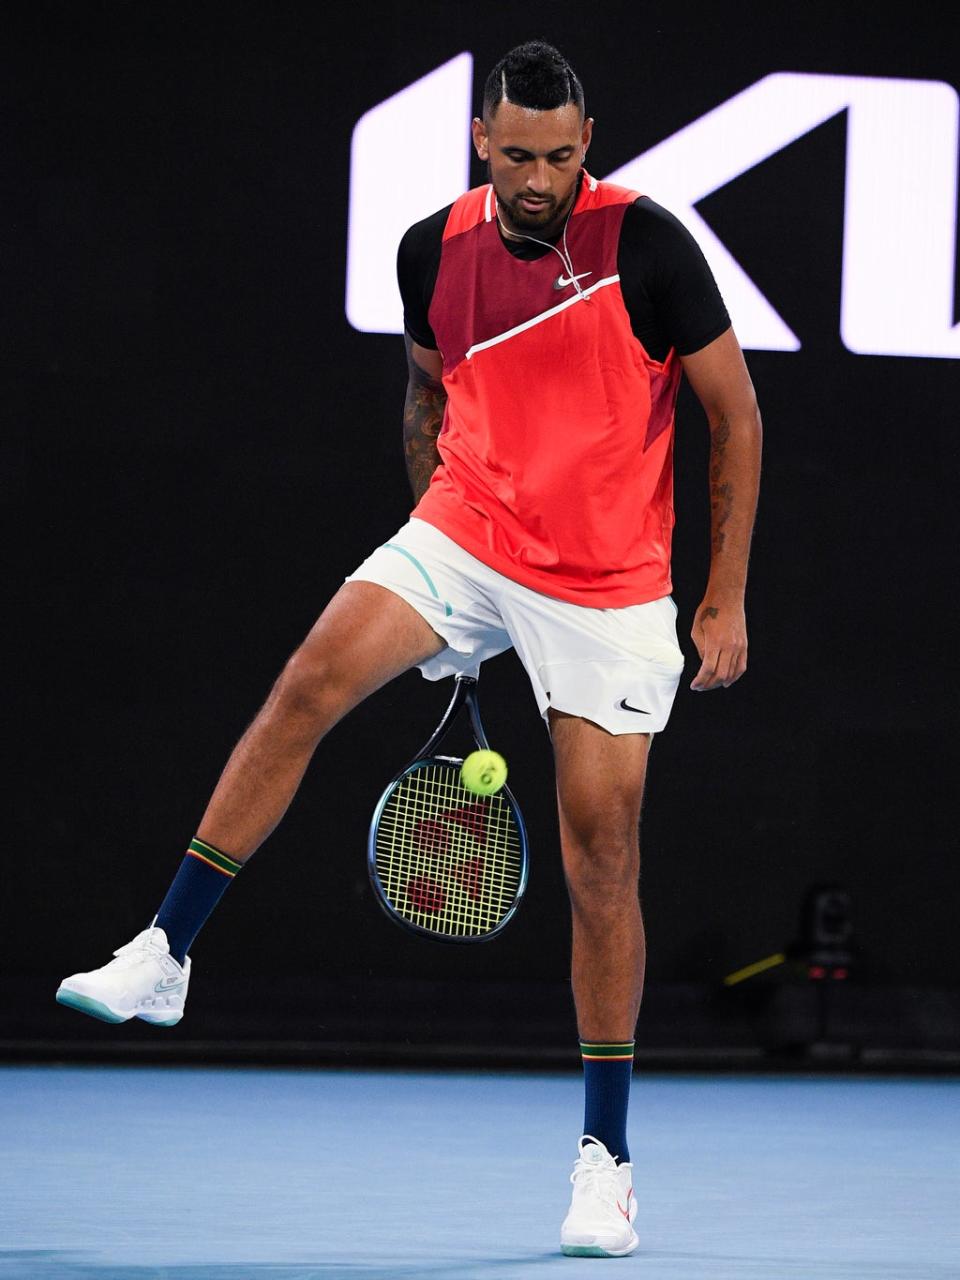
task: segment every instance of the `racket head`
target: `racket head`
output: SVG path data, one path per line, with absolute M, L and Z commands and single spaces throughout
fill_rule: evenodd
M 368 874 L 378 902 L 392 920 L 408 932 L 452 943 L 485 942 L 497 936 L 513 917 L 525 891 L 528 874 L 528 840 L 523 817 L 513 795 L 506 786 L 492 796 L 480 796 L 467 790 L 460 780 L 461 757 L 431 756 L 414 760 L 395 777 L 382 794 L 373 815 L 368 840 Z

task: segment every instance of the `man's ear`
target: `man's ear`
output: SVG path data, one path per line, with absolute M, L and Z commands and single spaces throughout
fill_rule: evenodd
M 472 132 L 473 142 L 479 159 L 484 162 L 489 161 L 489 142 L 486 127 L 482 119 L 478 118 L 474 118 L 472 122 Z

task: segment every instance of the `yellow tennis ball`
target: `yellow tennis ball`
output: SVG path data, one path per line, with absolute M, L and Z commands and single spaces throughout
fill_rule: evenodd
M 476 794 L 486 796 L 494 794 L 502 788 L 507 778 L 507 765 L 505 759 L 497 752 L 490 750 L 476 750 L 467 756 L 463 762 L 461 770 L 461 780 L 465 788 Z

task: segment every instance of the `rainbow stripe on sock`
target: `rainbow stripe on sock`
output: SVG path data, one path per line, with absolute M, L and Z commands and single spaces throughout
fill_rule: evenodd
M 635 1042 L 605 1043 L 594 1043 L 580 1042 L 581 1055 L 584 1060 L 603 1060 L 620 1061 L 633 1059 L 634 1055 Z
M 214 847 L 194 837 L 190 842 L 186 855 L 197 859 L 208 864 L 232 880 L 244 865 L 235 861 Z

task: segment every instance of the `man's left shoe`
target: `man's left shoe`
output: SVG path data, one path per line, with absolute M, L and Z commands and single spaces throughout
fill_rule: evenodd
M 131 941 L 114 952 L 114 959 L 96 970 L 74 974 L 63 980 L 55 996 L 58 1003 L 110 1023 L 121 1023 L 135 1017 L 157 1026 L 168 1027 L 176 1025 L 182 1019 L 191 970 L 191 959 L 187 955 L 182 965 L 172 956 L 164 929 L 153 924 Z
M 579 1155 L 570 1178 L 573 1188 L 571 1207 L 561 1227 L 561 1251 L 568 1256 L 611 1257 L 627 1256 L 637 1248 L 639 1241 L 632 1225 L 637 1213 L 637 1202 L 633 1192 L 632 1163 L 617 1164 L 604 1145 L 589 1135 L 584 1135 L 579 1142 Z

